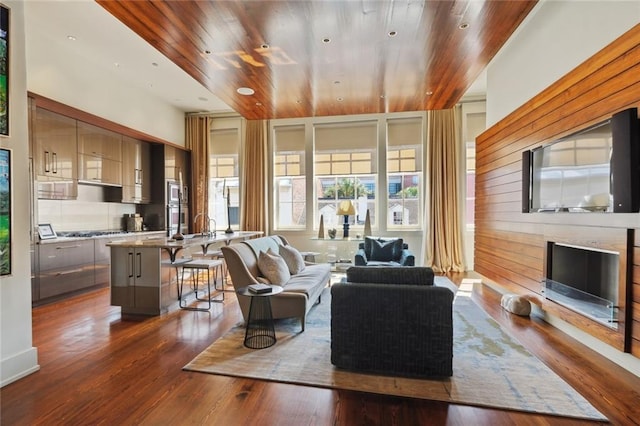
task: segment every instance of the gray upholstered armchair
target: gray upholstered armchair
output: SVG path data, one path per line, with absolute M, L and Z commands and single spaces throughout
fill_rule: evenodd
M 347 282 L 334 284 L 331 289 L 331 363 L 340 368 L 377 374 L 411 377 L 448 377 L 452 375 L 453 344 L 453 291 L 449 288 L 434 285 L 434 272 L 428 267 L 354 267 L 347 269 Z
M 359 248 L 355 256 L 355 266 L 415 266 L 415 257 L 401 238 L 387 238 L 365 237 L 365 241 L 359 244 Z

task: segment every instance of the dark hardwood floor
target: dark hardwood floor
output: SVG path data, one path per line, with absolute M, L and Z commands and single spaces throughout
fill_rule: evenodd
M 177 311 L 163 316 L 134 321 L 121 319 L 120 308 L 109 306 L 109 289 L 103 289 L 65 301 L 33 309 L 33 339 L 39 355 L 40 371 L 2 388 L 0 420 L 1 425 L 165 425 L 198 424 L 221 425 L 473 425 L 582 425 L 584 421 L 428 401 L 243 379 L 182 371 L 182 367 L 242 318 L 235 297 L 230 292 L 224 305 L 215 304 L 210 312 Z M 521 342 L 581 393 L 615 425 L 631 425 L 640 422 L 640 379 L 536 318 L 529 319 L 512 316 L 499 309 L 499 294 L 485 286 L 474 291 L 474 299 Z M 451 275 L 453 282 L 459 283 L 467 274 Z

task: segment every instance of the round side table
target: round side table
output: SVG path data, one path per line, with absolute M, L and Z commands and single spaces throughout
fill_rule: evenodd
M 253 293 L 246 286 L 237 290 L 237 294 L 250 297 L 251 299 L 249 313 L 246 323 L 246 329 L 244 343 L 245 346 L 252 349 L 261 349 L 269 347 L 276 343 L 276 338 L 272 313 L 270 297 L 282 292 L 283 288 L 279 286 L 272 286 L 272 291 L 267 293 Z

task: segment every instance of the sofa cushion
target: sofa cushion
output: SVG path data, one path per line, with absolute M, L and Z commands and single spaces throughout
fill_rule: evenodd
M 273 284 L 283 285 L 289 281 L 291 277 L 289 270 L 286 263 L 282 257 L 270 250 L 267 252 L 260 251 L 258 258 L 258 267 L 262 275 Z
M 395 261 L 399 260 L 402 254 L 403 240 L 401 239 L 395 239 L 393 240 L 371 240 L 371 255 L 367 256 L 372 260 L 377 261 Z
M 304 270 L 297 274 L 291 277 L 284 288 L 286 292 L 305 293 L 308 297 L 314 292 L 319 285 L 323 288 L 326 282 L 330 279 L 331 273 L 329 264 L 314 264 L 306 266 Z
M 299 251 L 295 248 L 291 246 L 285 245 L 279 245 L 279 253 L 286 263 L 288 268 L 291 275 L 295 275 L 299 273 L 305 269 L 305 263 L 304 259 Z

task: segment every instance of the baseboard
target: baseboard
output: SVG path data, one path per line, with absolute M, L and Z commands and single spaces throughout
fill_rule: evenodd
M 37 361 L 37 348 L 34 347 L 5 359 L 0 362 L 0 387 L 3 387 L 26 376 L 38 371 L 40 368 Z

